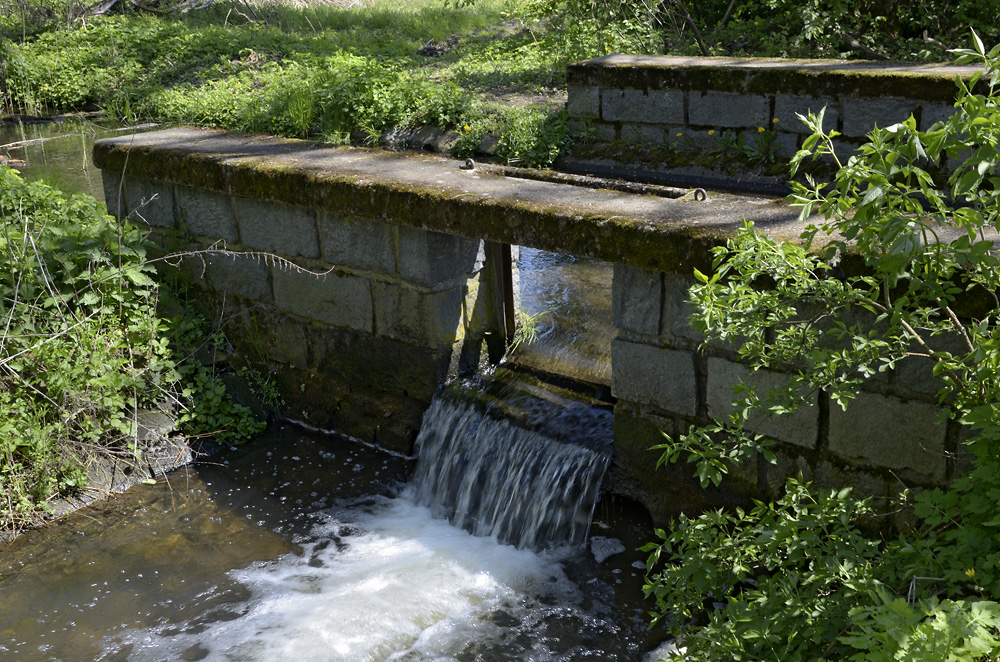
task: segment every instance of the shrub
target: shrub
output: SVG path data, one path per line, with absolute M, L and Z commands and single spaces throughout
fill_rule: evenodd
M 1000 580 L 998 560 L 1000 477 L 1000 256 L 994 243 L 1000 208 L 1000 46 L 988 52 L 974 34 L 974 49 L 958 51 L 963 59 L 985 62 L 985 94 L 960 81 L 954 116 L 921 132 L 912 119 L 869 133 L 869 142 L 842 164 L 834 152 L 835 132 L 822 132 L 822 114 L 803 118 L 814 132 L 793 161 L 793 171 L 807 157 L 836 159 L 840 168 L 833 182 L 794 183 L 793 200 L 807 220 L 817 210 L 823 220 L 806 229 L 803 247 L 772 241 L 748 224 L 715 257 L 713 274 L 695 274 L 700 283 L 691 289 L 696 325 L 714 339 L 740 339 L 740 354 L 753 368 L 794 366 L 786 387 L 761 394 L 742 384 L 735 390 L 737 409 L 729 419 L 691 430 L 659 447 L 662 462 L 691 457 L 703 484 L 722 481 L 730 466 L 762 452 L 768 458 L 771 441 L 743 428 L 752 411 L 784 416 L 802 403 L 802 395 L 822 388 L 836 405 L 845 406 L 870 376 L 892 369 L 900 360 L 920 360 L 945 383 L 937 399 L 948 414 L 970 428 L 964 446 L 973 458 L 973 470 L 947 487 L 910 496 L 919 525 L 894 541 L 871 540 L 859 533 L 871 509 L 843 491 L 825 496 L 792 479 L 781 499 L 735 515 L 714 512 L 686 520 L 645 548 L 651 552 L 647 593 L 657 598 L 657 615 L 684 637 L 688 659 L 865 660 L 923 659 L 990 660 L 1000 652 Z M 846 255 L 863 261 L 859 274 L 834 267 Z M 947 335 L 958 344 L 946 352 L 939 341 Z M 701 609 L 704 600 L 719 602 L 718 608 Z
M 24 181 L 12 169 L 0 166 L 0 341 L 0 525 L 9 526 L 31 520 L 53 496 L 70 493 L 85 487 L 90 460 L 103 455 L 139 459 L 143 451 L 136 422 L 140 410 L 181 404 L 180 422 L 192 431 L 219 433 L 230 441 L 238 441 L 259 430 L 246 411 L 238 409 L 216 388 L 214 380 L 200 364 L 177 364 L 170 344 L 171 326 L 156 314 L 158 289 L 142 235 L 131 224 L 115 222 L 95 199 L 81 195 L 67 196 L 42 183 Z

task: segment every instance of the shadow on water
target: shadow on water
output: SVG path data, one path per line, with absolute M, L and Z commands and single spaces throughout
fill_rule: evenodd
M 175 473 L 153 485 L 141 485 L 106 502 L 75 513 L 56 526 L 27 533 L 1 552 L 0 572 L 0 652 L 6 660 L 345 660 L 465 661 L 638 660 L 647 646 L 643 605 L 639 603 L 643 558 L 635 552 L 649 526 L 626 505 L 609 500 L 599 504 L 588 544 L 536 553 L 468 534 L 416 505 L 404 479 L 408 462 L 346 440 L 309 433 L 289 425 L 275 427 L 247 447 Z

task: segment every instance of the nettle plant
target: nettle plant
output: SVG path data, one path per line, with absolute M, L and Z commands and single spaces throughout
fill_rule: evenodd
M 157 310 L 159 290 L 143 233 L 128 222 L 119 223 L 91 196 L 67 196 L 43 183 L 26 181 L 8 167 L 0 166 L 0 528 L 24 526 L 49 510 L 50 499 L 85 489 L 90 465 L 98 458 L 117 458 L 139 463 L 148 443 L 139 433 L 138 420 L 143 410 L 173 411 L 181 435 L 210 436 L 227 443 L 240 443 L 262 430 L 246 408 L 238 406 L 225 394 L 219 375 L 197 361 L 184 359 L 183 352 L 204 342 L 210 331 L 187 319 L 162 319 Z
M 894 540 L 872 540 L 858 525 L 873 515 L 869 501 L 852 498 L 849 489 L 820 494 L 800 478 L 787 481 L 785 495 L 773 503 L 756 502 L 754 508 L 680 519 L 670 532 L 656 531 L 661 541 L 650 543 L 646 591 L 656 602 L 655 616 L 683 637 L 687 659 L 862 660 L 982 660 L 1000 657 L 1000 440 L 1000 253 L 997 248 L 1000 203 L 1000 46 L 988 51 L 974 34 L 974 49 L 956 51 L 961 61 L 985 63 L 984 71 L 959 84 L 954 115 L 920 132 L 913 118 L 869 133 L 869 142 L 844 163 L 835 152 L 836 132 L 823 132 L 823 112 L 802 118 L 813 132 L 792 162 L 792 175 L 805 159 L 832 158 L 840 169 L 832 182 L 793 183 L 792 199 L 806 222 L 817 212 L 823 220 L 808 226 L 801 245 L 772 241 L 748 223 L 715 256 L 712 275 L 699 274 L 690 294 L 696 310 L 692 320 L 710 339 L 737 341 L 742 360 L 755 369 L 777 368 L 790 374 L 784 387 L 763 392 L 745 383 L 735 389 L 735 409 L 728 419 L 694 428 L 660 446 L 660 462 L 692 461 L 703 485 L 720 483 L 731 467 L 760 453 L 773 462 L 772 441 L 751 429 L 764 411 L 773 416 L 788 415 L 819 389 L 844 408 L 866 380 L 904 361 L 920 361 L 944 383 L 937 398 L 945 414 L 967 426 L 964 445 L 973 459 L 971 470 L 944 489 L 929 490 L 909 496 L 919 524 Z

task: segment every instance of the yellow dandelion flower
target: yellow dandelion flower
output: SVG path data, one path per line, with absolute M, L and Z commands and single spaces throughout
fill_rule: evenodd
M 464 128 L 465 131 L 470 131 L 471 129 L 472 128 L 468 125 L 465 125 Z
M 677 134 L 676 132 L 676 137 L 682 137 L 683 135 L 683 133 L 682 132 L 678 132 Z
M 779 123 L 779 118 L 776 117 L 772 119 L 772 123 L 776 124 Z
M 765 132 L 765 128 L 763 127 L 758 127 L 758 131 L 759 133 L 763 133 Z
M 968 577 L 972 578 L 975 576 L 975 572 L 974 568 L 971 568 L 967 570 L 966 569 L 965 573 Z
M 710 136 L 715 134 L 715 130 L 709 130 L 708 133 Z

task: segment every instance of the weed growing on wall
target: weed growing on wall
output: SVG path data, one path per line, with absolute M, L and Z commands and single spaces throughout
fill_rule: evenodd
M 197 334 L 197 329 L 174 328 L 156 313 L 158 289 L 146 253 L 143 236 L 128 223 L 117 223 L 98 202 L 87 196 L 67 196 L 44 184 L 23 181 L 11 168 L 0 167 L 0 438 L 0 526 L 15 526 L 33 519 L 53 497 L 85 488 L 89 463 L 103 455 L 138 461 L 144 449 L 138 434 L 139 412 L 149 409 L 167 410 L 178 416 L 182 429 L 193 435 L 222 434 L 226 441 L 237 442 L 260 430 L 247 411 L 233 405 L 209 370 L 197 362 L 176 362 L 170 340 L 173 333 Z
M 975 35 L 973 49 L 958 52 L 964 60 L 984 62 L 988 93 L 976 94 L 960 80 L 954 116 L 921 132 L 913 119 L 869 133 L 869 142 L 841 166 L 833 182 L 796 184 L 792 198 L 807 220 L 815 210 L 823 219 L 805 231 L 805 247 L 773 241 L 747 223 L 727 246 L 716 251 L 713 274 L 695 274 L 700 283 L 691 289 L 697 327 L 715 340 L 739 340 L 741 359 L 753 367 L 792 371 L 785 387 L 763 393 L 741 384 L 734 393 L 736 409 L 729 419 L 694 428 L 661 446 L 661 462 L 692 461 L 703 485 L 721 482 L 732 466 L 761 455 L 772 460 L 771 441 L 747 424 L 753 414 L 787 415 L 821 389 L 835 406 L 847 406 L 869 378 L 891 370 L 902 361 L 922 361 L 926 370 L 943 381 L 937 400 L 946 415 L 967 427 L 962 449 L 972 457 L 971 469 L 947 488 L 906 495 L 919 522 L 894 540 L 871 539 L 860 532 L 877 526 L 869 502 L 853 498 L 848 489 L 824 493 L 793 477 L 779 500 L 732 513 L 719 512 L 683 519 L 649 546 L 647 593 L 656 600 L 656 613 L 684 638 L 690 660 L 746 659 L 795 660 L 993 659 L 1000 650 L 1000 520 L 995 515 L 1000 486 L 1000 267 L 996 232 L 1000 211 L 1000 45 L 988 52 Z M 793 170 L 807 158 L 834 158 L 835 132 L 824 133 L 821 114 L 804 118 L 813 132 L 793 162 Z M 845 274 L 833 266 L 842 259 L 859 259 L 864 265 Z M 946 158 L 955 162 L 946 180 L 938 167 Z

